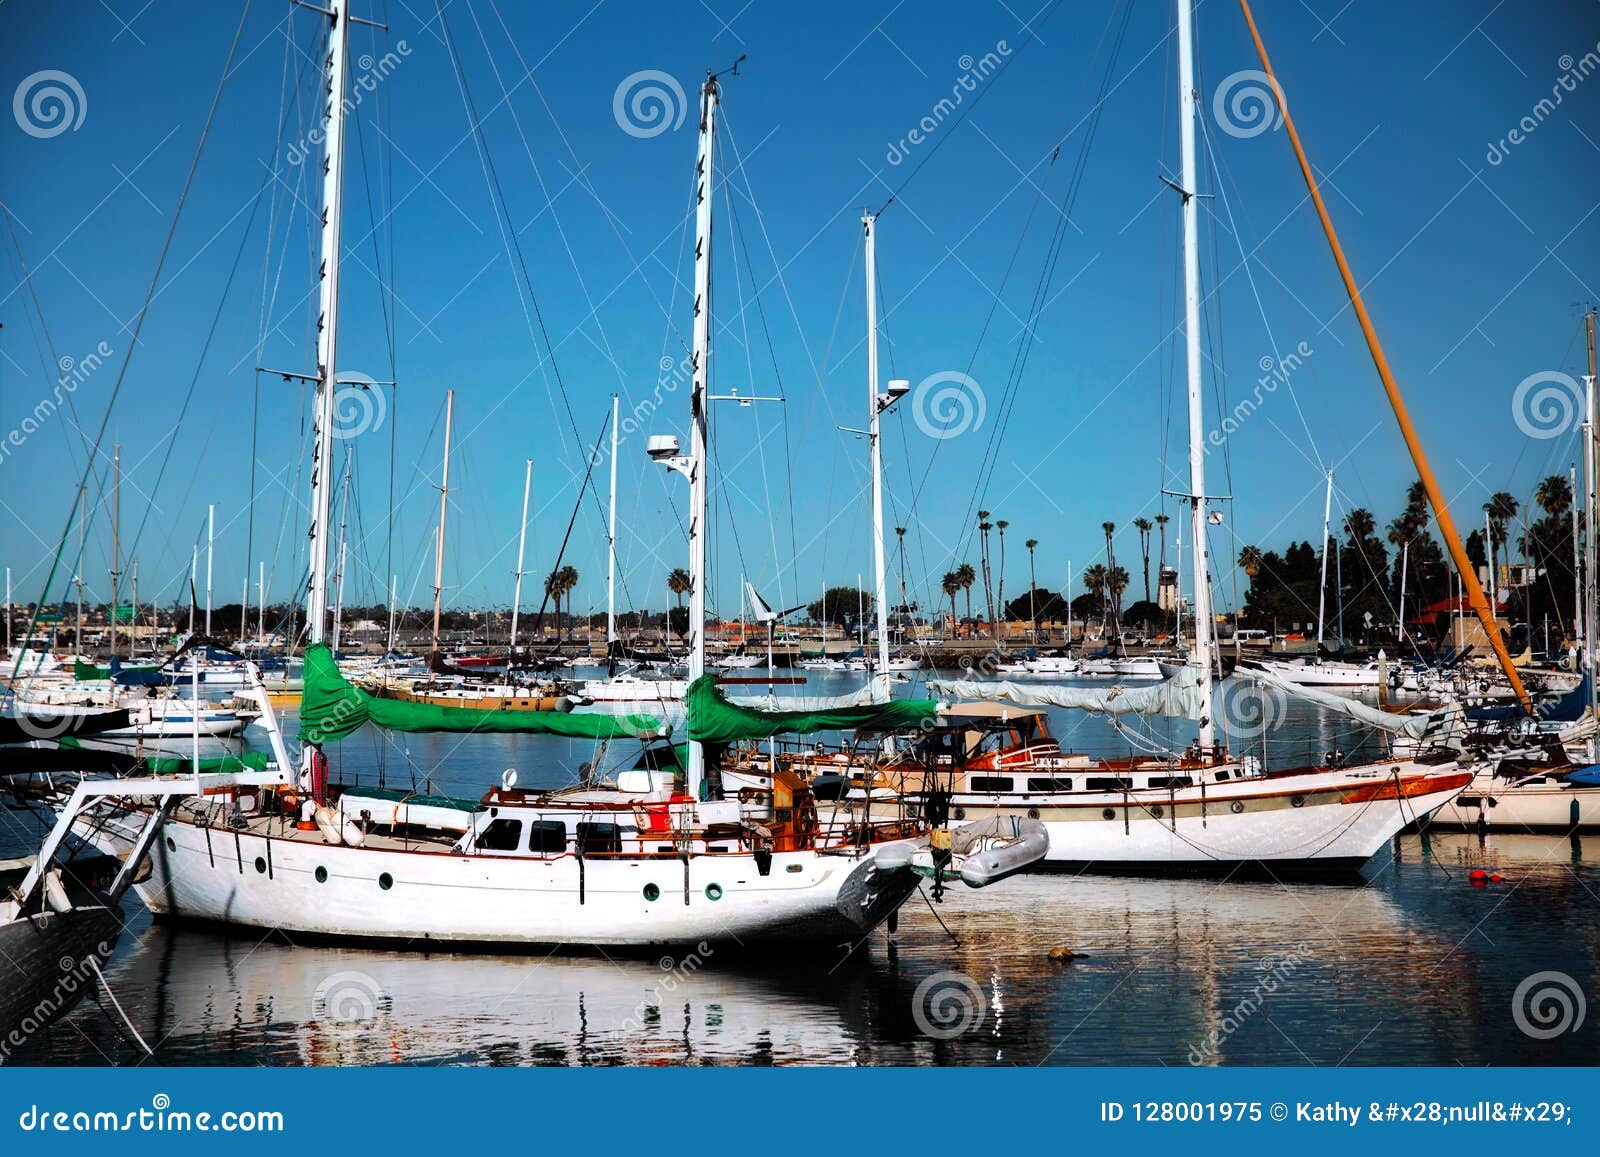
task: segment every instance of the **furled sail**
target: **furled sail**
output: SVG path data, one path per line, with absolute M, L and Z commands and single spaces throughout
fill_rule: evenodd
M 813 712 L 854 709 L 887 702 L 880 693 L 881 681 L 874 680 L 856 691 L 842 695 L 824 696 L 725 696 L 727 702 L 736 707 L 767 711 L 778 710 Z
M 1249 677 L 1274 688 L 1390 734 L 1404 736 L 1424 744 L 1439 744 L 1457 746 L 1464 727 L 1464 714 L 1459 704 L 1452 704 L 1429 711 L 1403 714 L 1391 712 L 1341 695 L 1294 683 L 1263 669 L 1249 669 Z
M 1100 687 L 1076 687 L 1026 684 L 1002 681 L 934 680 L 929 683 L 930 690 L 945 699 L 1003 701 L 1031 707 L 1049 706 L 1109 714 L 1132 714 L 1200 719 L 1202 701 L 1197 673 L 1186 667 L 1161 683 Z
M 655 736 L 665 731 L 661 721 L 647 715 L 584 714 L 548 711 L 492 710 L 424 704 L 370 695 L 342 678 L 327 644 L 313 644 L 306 649 L 299 738 L 304 742 L 324 743 L 344 738 L 369 721 L 384 729 L 406 732 L 472 732 L 549 734 L 572 738 L 602 739 Z
M 715 676 L 707 673 L 691 683 L 686 694 L 687 732 L 691 740 L 723 746 L 740 741 L 766 738 L 780 734 L 806 734 L 820 731 L 851 730 L 866 727 L 887 730 L 915 727 L 936 716 L 936 700 L 893 700 L 881 703 L 776 710 L 733 703 L 717 689 Z

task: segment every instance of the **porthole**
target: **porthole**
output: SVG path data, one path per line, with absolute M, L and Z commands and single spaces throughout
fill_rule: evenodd
M 1102 817 L 1107 820 L 1112 820 L 1116 818 L 1116 812 L 1114 808 L 1107 807 L 1102 810 Z
M 647 883 L 642 890 L 643 895 L 646 900 L 652 902 L 658 900 L 660 896 L 660 888 L 654 883 Z
M 965 809 L 962 807 L 957 807 L 953 809 L 953 818 L 957 820 L 964 820 L 966 817 Z
M 1290 802 L 1292 807 L 1297 808 L 1303 807 L 1306 801 L 1304 795 L 1295 795 L 1291 797 Z
M 1040 811 L 1036 806 L 1028 809 L 1027 814 L 1028 818 L 1036 820 L 1040 818 Z
M 381 890 L 387 891 L 391 889 L 394 882 L 391 874 L 384 872 L 378 878 L 378 884 Z
M 719 900 L 723 894 L 723 889 L 718 883 L 709 883 L 705 889 L 705 894 L 707 898 L 713 901 Z
M 1150 812 L 1153 817 L 1159 819 L 1165 815 L 1163 805 L 1154 805 L 1150 808 Z
M 166 847 L 169 852 L 175 852 L 176 848 L 175 841 L 170 836 L 166 838 L 165 843 Z
M 265 874 L 267 870 L 267 864 L 265 859 L 261 857 L 257 857 L 254 862 L 255 868 L 259 874 Z
M 1230 805 L 1230 810 L 1235 814 L 1242 814 L 1245 810 L 1245 804 L 1241 801 L 1235 800 Z
M 803 866 L 799 864 L 791 864 L 786 867 L 786 871 L 789 873 L 797 874 L 803 871 Z
M 328 876 L 328 870 L 323 866 L 318 866 L 315 870 L 314 875 L 315 879 L 319 884 L 327 882 Z

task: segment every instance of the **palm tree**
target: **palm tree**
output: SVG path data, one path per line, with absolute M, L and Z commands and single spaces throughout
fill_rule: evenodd
M 1375 521 L 1371 512 L 1364 508 L 1354 508 L 1346 517 L 1344 521 L 1344 528 L 1351 541 L 1358 544 L 1364 542 L 1375 533 Z
M 1107 551 L 1107 560 L 1106 564 L 1108 568 L 1115 565 L 1114 549 L 1112 540 L 1115 529 L 1115 522 L 1107 521 L 1102 523 L 1102 529 L 1105 535 Z
M 1566 476 L 1557 474 L 1548 476 L 1539 483 L 1535 496 L 1536 503 L 1549 515 L 1558 517 L 1567 513 L 1570 508 L 1573 498 L 1571 486 Z
M 971 589 L 976 580 L 976 574 L 971 564 L 964 562 L 957 567 L 955 574 L 958 581 L 966 596 L 966 618 L 970 621 L 972 617 L 971 598 Z
M 677 599 L 678 609 L 682 609 L 684 595 L 690 593 L 692 589 L 692 580 L 688 571 L 683 568 L 672 568 L 667 577 L 667 588 Z
M 1159 538 L 1159 545 L 1158 568 L 1165 568 L 1165 529 L 1170 517 L 1163 513 L 1156 515 L 1153 520 L 1158 528 Z
M 1038 544 L 1038 539 L 1030 538 L 1025 541 L 1025 547 L 1029 553 L 1030 573 L 1030 620 L 1034 639 L 1037 640 L 1039 626 L 1035 600 L 1036 583 L 1035 570 L 1035 550 Z
M 1253 545 L 1248 545 L 1241 550 L 1238 562 L 1240 566 L 1252 580 L 1258 573 L 1262 564 L 1262 553 L 1258 547 Z
M 1141 517 L 1134 520 L 1134 524 L 1139 533 L 1143 563 L 1144 600 L 1150 602 L 1149 564 L 1150 558 L 1150 535 L 1154 525 L 1150 519 Z
M 1003 599 L 1005 558 L 1004 533 L 1009 523 L 1003 519 L 997 521 L 995 525 L 999 535 L 999 562 L 996 598 L 1000 614 L 1004 615 L 1005 604 Z M 997 632 L 998 626 L 997 620 L 994 628 Z
M 1084 569 L 1081 576 L 1083 583 L 1089 592 L 1100 599 L 1102 606 L 1102 624 L 1104 625 L 1106 614 L 1106 605 L 1104 597 L 1107 585 L 1108 568 L 1101 564 L 1094 564 Z
M 558 637 L 560 636 L 561 610 L 565 598 L 577 585 L 580 575 L 570 564 L 551 571 L 545 581 L 545 592 L 556 603 L 556 618 L 558 630 Z M 570 621 L 567 632 L 570 638 Z
M 1496 564 L 1495 547 L 1504 545 L 1507 540 L 1507 526 L 1520 510 L 1520 504 L 1514 496 L 1506 492 L 1497 492 L 1485 503 L 1483 508 L 1489 517 L 1490 529 L 1490 541 L 1488 547 L 1488 560 L 1491 575 L 1495 574 Z
M 1105 579 L 1106 585 L 1111 595 L 1114 619 L 1120 629 L 1121 597 L 1130 580 L 1128 573 L 1125 569 L 1119 566 L 1114 566 L 1107 569 Z
M 956 595 L 963 587 L 960 575 L 953 571 L 944 573 L 941 583 L 942 590 L 949 599 L 951 607 L 951 637 L 954 638 L 958 620 L 956 608 Z
M 980 564 L 984 590 L 986 611 L 988 619 L 992 623 L 994 619 L 994 612 L 991 581 L 991 571 L 989 559 L 989 532 L 992 528 L 989 510 L 978 510 L 978 528 L 981 536 L 980 551 Z

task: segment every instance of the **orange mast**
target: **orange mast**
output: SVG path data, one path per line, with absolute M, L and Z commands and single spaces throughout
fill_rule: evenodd
M 1345 256 L 1273 69 L 1247 0 L 1239 0 L 1264 72 L 1269 80 L 1289 138 L 1373 360 L 1469 600 L 1521 705 L 1531 713 L 1533 705 L 1507 650 L 1474 568 L 1471 564 L 1403 400 L 1364 302 Z

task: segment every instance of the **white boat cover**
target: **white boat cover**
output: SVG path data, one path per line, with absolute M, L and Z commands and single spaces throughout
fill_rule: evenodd
M 847 694 L 831 696 L 783 696 L 773 695 L 751 696 L 726 696 L 726 701 L 737 707 L 765 711 L 777 710 L 811 712 L 850 709 L 878 704 L 887 700 L 876 692 L 881 684 L 879 680 L 872 680 L 863 688 Z
M 1032 707 L 1050 706 L 1111 714 L 1161 715 L 1199 720 L 1201 713 L 1201 698 L 1197 672 L 1185 667 L 1163 682 L 1132 685 L 1114 685 L 1108 688 L 1022 684 L 1005 681 L 935 680 L 929 682 L 929 691 L 943 699 L 1004 701 Z
M 1458 746 L 1465 729 L 1465 713 L 1459 704 L 1451 704 L 1431 711 L 1405 714 L 1392 713 L 1337 693 L 1303 685 L 1279 676 L 1264 668 L 1250 669 L 1249 677 L 1269 686 L 1388 733 L 1407 737 L 1420 743 Z

